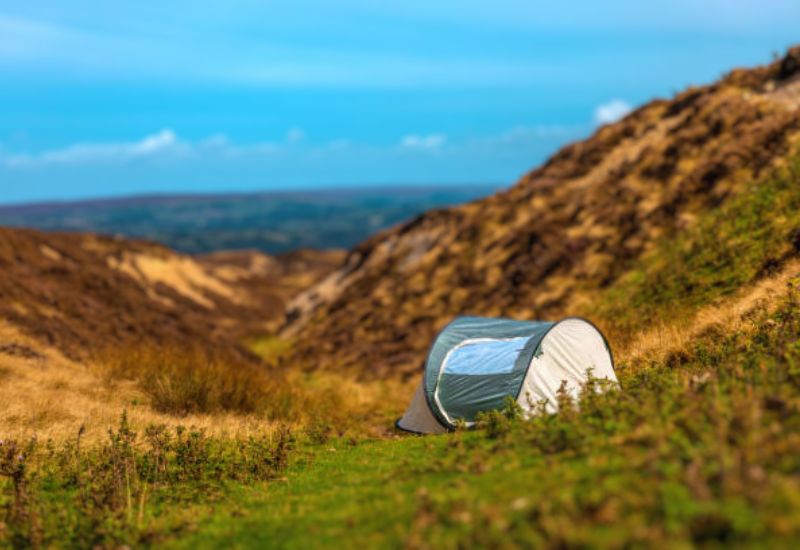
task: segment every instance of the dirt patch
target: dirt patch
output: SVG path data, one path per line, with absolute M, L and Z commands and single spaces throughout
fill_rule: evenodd
M 15 343 L 9 343 L 7 344 L 0 344 L 0 354 L 32 360 L 44 360 L 45 356 L 32 348 L 28 346 Z

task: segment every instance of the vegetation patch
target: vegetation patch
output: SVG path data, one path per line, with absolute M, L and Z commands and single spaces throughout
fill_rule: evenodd
M 271 387 L 269 375 L 265 369 L 252 362 L 237 361 L 234 357 L 221 355 L 205 349 L 197 348 L 157 347 L 141 346 L 108 353 L 100 359 L 108 379 L 125 378 L 135 380 L 151 401 L 151 405 L 158 411 L 180 415 L 192 413 L 212 413 L 226 411 L 249 413 L 262 411 L 266 406 Z
M 174 415 L 231 413 L 251 416 L 272 422 L 287 422 L 313 433 L 315 438 L 374 435 L 386 431 L 405 405 L 406 383 L 399 381 L 376 381 L 362 383 L 344 375 L 324 372 L 309 373 L 281 371 L 273 367 L 274 359 L 291 344 L 275 338 L 263 338 L 251 343 L 252 349 L 264 358 L 264 364 L 238 360 L 236 356 L 225 355 L 200 348 L 146 347 L 117 349 L 100 356 L 97 361 L 107 385 L 112 386 L 121 380 L 132 380 L 149 400 L 149 405 L 160 412 Z
M 204 432 L 184 427 L 171 430 L 162 425 L 150 425 L 140 433 L 134 431 L 123 413 L 117 429 L 110 429 L 105 443 L 86 449 L 81 446 L 82 429 L 74 440 L 62 445 L 47 442 L 6 440 L 0 441 L 0 538 L 12 546 L 109 547 L 121 544 L 153 544 L 168 534 L 175 535 L 195 524 L 191 514 L 208 513 L 209 507 L 224 497 L 232 483 L 247 484 L 275 479 L 285 470 L 295 441 L 293 434 L 286 427 L 272 434 L 238 439 L 208 437 Z
M 800 313 L 796 280 L 775 311 L 754 316 L 745 330 L 731 333 L 710 332 L 684 352 L 641 371 L 622 370 L 620 390 L 600 391 L 596 380 L 585 385 L 579 406 L 562 394 L 560 413 L 523 420 L 515 407 L 483 416 L 481 429 L 437 437 L 414 437 L 349 446 L 336 442 L 317 449 L 308 461 L 297 463 L 288 472 L 288 481 L 264 494 L 252 493 L 241 501 L 244 516 L 217 515 L 196 533 L 175 543 L 183 547 L 250 546 L 271 545 L 294 548 L 351 546 L 390 547 L 607 547 L 740 544 L 789 546 L 800 540 Z
M 604 293 L 595 313 L 607 321 L 617 332 L 631 334 L 639 331 L 643 324 L 655 321 L 670 321 L 691 315 L 696 308 L 733 293 L 747 284 L 777 271 L 788 258 L 800 253 L 800 156 L 794 155 L 788 159 L 787 165 L 776 169 L 766 177 L 699 219 L 696 225 L 661 241 L 655 249 L 640 260 L 637 265 Z

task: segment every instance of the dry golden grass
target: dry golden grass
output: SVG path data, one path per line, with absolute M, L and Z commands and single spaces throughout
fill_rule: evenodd
M 106 429 L 116 423 L 122 410 L 127 410 L 134 428 L 149 424 L 192 425 L 218 436 L 242 436 L 269 431 L 286 422 L 298 427 L 331 434 L 386 435 L 392 422 L 406 407 L 417 380 L 361 381 L 332 372 L 278 374 L 267 369 L 257 370 L 251 365 L 235 365 L 220 358 L 209 358 L 196 351 L 155 349 L 117 350 L 91 365 L 78 364 L 24 336 L 8 324 L 0 323 L 0 340 L 5 346 L 14 345 L 14 353 L 0 352 L 0 437 L 37 437 L 41 439 L 63 440 L 74 436 L 82 424 L 87 430 L 86 437 L 89 441 L 105 437 Z M 635 334 L 615 335 L 617 363 L 631 369 L 659 362 L 711 330 L 722 332 L 749 331 L 751 312 L 770 308 L 786 291 L 791 280 L 800 274 L 800 260 L 788 262 L 780 272 L 743 289 L 724 301 L 699 309 L 691 318 L 660 324 Z M 270 361 L 274 353 L 285 353 L 290 343 L 274 340 L 252 346 Z
M 726 300 L 699 309 L 692 317 L 667 323 L 660 323 L 656 326 L 626 337 L 619 335 L 615 338 L 624 342 L 619 348 L 617 359 L 619 363 L 633 368 L 662 361 L 671 354 L 686 349 L 703 334 L 713 330 L 723 333 L 750 332 L 755 328 L 750 315 L 756 310 L 771 312 L 780 302 L 780 298 L 787 294 L 790 282 L 800 275 L 800 260 L 791 260 L 777 274 L 763 279 L 752 285 L 744 288 Z
M 209 435 L 222 436 L 242 436 L 273 431 L 277 424 L 251 415 L 221 414 L 197 414 L 180 417 L 158 413 L 146 404 L 146 400 L 132 384 L 117 385 L 112 388 L 100 388 L 96 378 L 73 372 L 79 376 L 71 377 L 69 386 L 53 388 L 37 377 L 10 376 L 0 382 L 0 388 L 5 398 L 0 407 L 0 437 L 22 439 L 34 437 L 40 440 L 50 439 L 57 441 L 74 438 L 81 426 L 85 426 L 86 432 L 84 438 L 89 441 L 104 439 L 108 428 L 118 423 L 120 412 L 126 410 L 135 430 L 150 424 L 163 424 L 174 427 L 181 425 L 194 427 L 205 430 Z M 49 365 L 48 370 L 63 368 L 65 365 Z
M 45 348 L 5 322 L 0 322 L 0 342 L 13 353 L 0 351 L 0 437 L 26 438 L 34 436 L 41 440 L 52 439 L 58 441 L 74 437 L 81 425 L 85 426 L 87 440 L 95 440 L 105 437 L 107 428 L 117 424 L 121 411 L 127 410 L 133 426 L 143 426 L 148 424 L 191 425 L 201 428 L 214 435 L 245 435 L 272 429 L 275 423 L 250 415 L 224 413 L 216 414 L 191 414 L 180 417 L 157 412 L 150 405 L 147 397 L 134 382 L 118 380 L 107 384 L 99 377 L 97 368 L 70 361 L 54 350 Z
M 322 434 L 373 436 L 384 436 L 407 404 L 417 380 L 360 381 L 344 375 L 325 371 L 313 373 L 292 372 L 283 373 L 203 355 L 199 351 L 166 349 L 117 349 L 90 365 L 77 363 L 29 338 L 5 322 L 0 322 L 0 387 L 0 437 L 34 437 L 59 441 L 74 437 L 81 425 L 86 427 L 86 440 L 93 441 L 104 437 L 108 428 L 116 423 L 122 410 L 126 410 L 135 429 L 151 424 L 191 425 L 217 436 L 243 436 L 271 431 L 283 423 Z M 770 309 L 785 294 L 792 279 L 800 276 L 800 260 L 789 261 L 780 272 L 745 288 L 723 301 L 701 308 L 689 318 L 660 324 L 637 333 L 612 335 L 618 364 L 633 370 L 667 359 L 707 332 L 745 332 L 752 329 L 751 312 Z M 285 353 L 292 343 L 272 339 L 251 345 L 271 363 L 275 354 Z
M 0 321 L 0 342 L 7 351 L 0 353 L 0 438 L 28 438 L 61 441 L 75 437 L 82 425 L 87 429 L 83 439 L 91 442 L 105 438 L 108 428 L 117 424 L 121 411 L 126 410 L 134 430 L 152 424 L 195 426 L 214 436 L 242 437 L 269 432 L 286 423 L 327 435 L 381 436 L 387 432 L 394 418 L 401 414 L 413 390 L 412 383 L 393 381 L 363 383 L 331 373 L 308 374 L 292 373 L 282 376 L 264 372 L 242 371 L 242 366 L 219 362 L 209 364 L 197 352 L 179 353 L 174 350 L 118 351 L 92 364 L 77 363 L 27 337 L 12 326 Z M 188 407 L 189 400 L 198 401 Z
M 204 268 L 192 258 L 174 255 L 160 257 L 152 254 L 146 254 L 124 253 L 121 260 L 110 256 L 108 260 L 110 267 L 117 269 L 137 280 L 146 288 L 151 291 L 154 297 L 158 296 L 158 285 L 164 285 L 187 298 L 209 309 L 215 309 L 215 304 L 205 296 L 204 292 L 210 292 L 236 303 L 246 300 L 246 296 L 241 296 L 234 287 L 208 274 Z

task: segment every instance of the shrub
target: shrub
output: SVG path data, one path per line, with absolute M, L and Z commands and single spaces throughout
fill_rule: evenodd
M 504 407 L 499 410 L 495 410 L 483 411 L 478 414 L 476 420 L 476 427 L 485 430 L 487 437 L 494 439 L 501 438 L 511 431 L 513 425 L 523 419 L 523 410 L 513 397 L 507 396 L 504 401 Z
M 144 393 L 150 397 L 153 408 L 161 412 L 180 415 L 192 413 L 213 413 L 223 411 L 246 413 L 258 412 L 264 409 L 274 384 L 269 378 L 267 369 L 257 364 L 233 357 L 220 355 L 208 350 L 197 348 L 180 349 L 172 347 L 144 347 L 129 348 L 101 357 L 108 379 L 123 378 L 135 380 Z

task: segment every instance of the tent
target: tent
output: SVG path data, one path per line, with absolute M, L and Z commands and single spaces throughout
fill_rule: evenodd
M 547 411 L 557 411 L 557 393 L 563 380 L 570 395 L 577 398 L 590 370 L 595 378 L 617 382 L 610 349 L 604 336 L 594 325 L 585 319 L 572 317 L 558 322 L 532 322 L 498 318 L 459 317 L 445 327 L 435 340 L 428 355 L 422 379 L 405 414 L 397 422 L 397 428 L 414 433 L 442 433 L 455 428 L 456 422 L 473 423 L 478 412 L 502 408 L 508 395 L 515 399 L 527 415 L 540 403 L 544 403 Z

